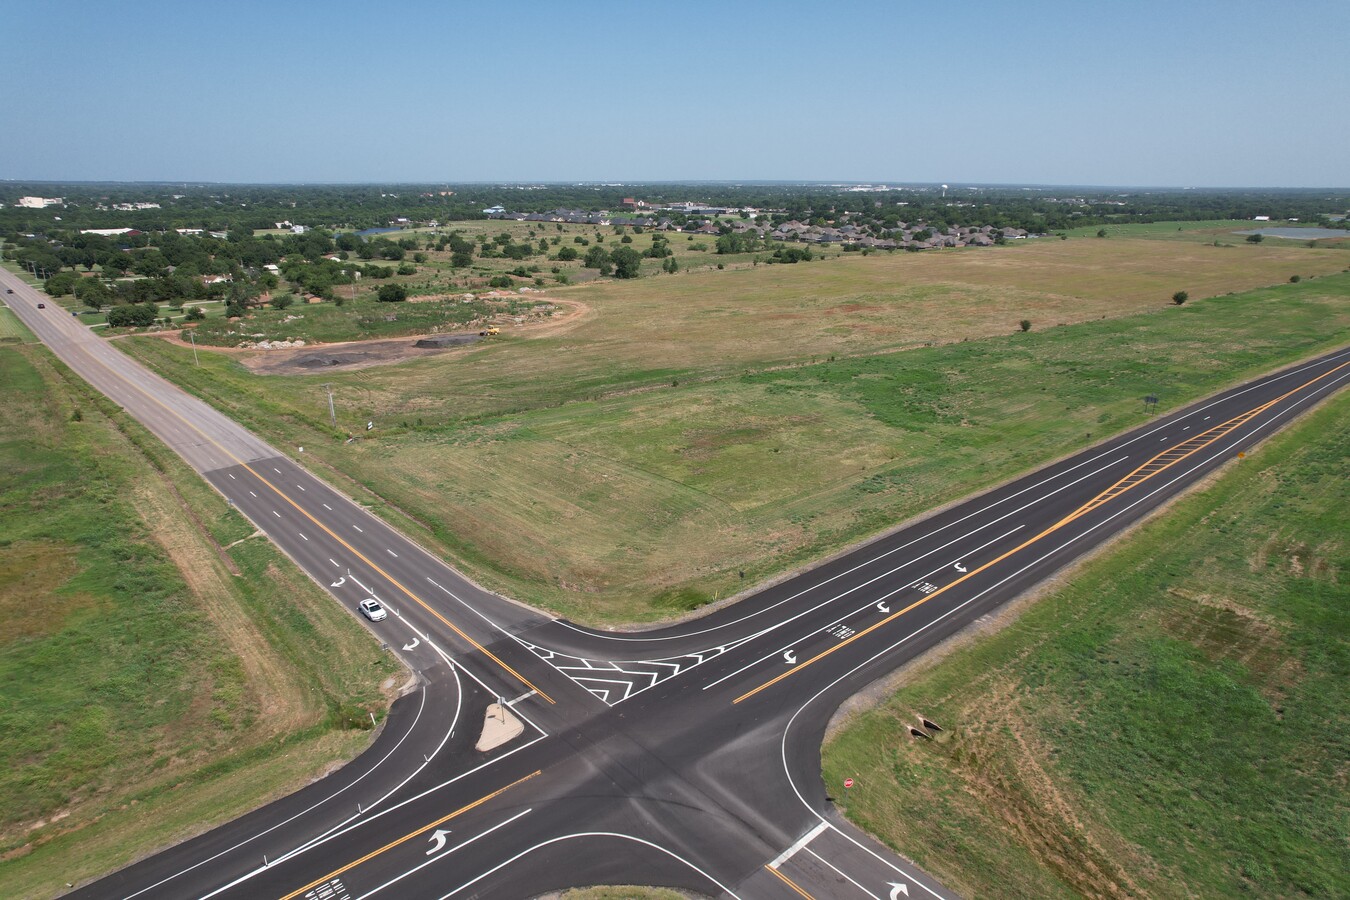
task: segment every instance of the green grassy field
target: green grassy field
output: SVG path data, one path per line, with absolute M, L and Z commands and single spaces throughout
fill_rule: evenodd
M 11 341 L 30 343 L 37 339 L 31 332 L 18 318 L 11 310 L 6 307 L 0 306 L 0 342 Z
M 824 776 L 828 786 L 855 777 L 853 790 L 831 790 L 847 815 L 968 897 L 1350 897 L 1346 761 L 1350 756 L 1350 589 L 1344 576 L 1350 564 L 1350 474 L 1350 394 L 1343 393 L 1098 558 L 995 635 L 973 639 L 944 660 L 910 676 L 879 707 L 851 721 L 824 749 Z M 914 740 L 907 729 L 924 715 L 945 728 L 936 741 Z
M 280 444 L 301 444 L 322 473 L 355 492 L 370 485 L 372 507 L 443 550 L 482 582 L 588 622 L 651 620 L 682 612 L 836 550 L 934 506 L 991 484 L 1143 420 L 1141 397 L 1155 392 L 1169 408 L 1245 377 L 1345 342 L 1350 332 L 1350 276 L 1339 274 L 1178 306 L 1160 303 L 1141 284 L 1158 275 L 1134 273 L 1134 289 L 1146 302 L 1093 300 L 1118 278 L 1086 279 L 1076 303 L 1089 308 L 1151 311 L 1008 335 L 1002 306 L 980 322 L 973 297 L 962 330 L 998 329 L 1003 336 L 889 353 L 868 352 L 790 367 L 779 354 L 804 354 L 800 335 L 837 327 L 836 301 L 778 301 L 788 320 L 742 313 L 743 307 L 771 310 L 773 289 L 752 281 L 737 303 L 713 292 L 701 302 L 728 321 L 740 316 L 738 360 L 712 362 L 687 334 L 630 346 L 622 328 L 656 329 L 600 299 L 573 330 L 535 340 L 517 340 L 432 360 L 332 377 L 344 420 L 355 434 L 370 417 L 378 428 L 352 445 L 333 437 L 319 378 L 258 378 L 232 360 L 214 356 L 195 369 L 184 349 L 138 338 L 129 350 Z M 1054 276 L 1066 283 L 1086 260 L 1062 249 L 1073 241 L 1011 250 L 967 265 L 1012 268 L 1034 285 Z M 954 303 L 946 289 L 906 291 L 908 320 L 942 330 Z M 847 259 L 806 270 L 806 283 L 832 275 L 856 292 L 860 281 L 880 281 L 871 259 Z M 1301 267 L 1345 262 L 1343 253 L 1293 248 Z M 1116 260 L 1125 242 L 1085 242 L 1095 260 Z M 674 362 L 683 346 L 685 367 L 633 373 L 640 360 Z M 1059 253 L 1073 262 L 1055 276 L 1037 262 Z M 1178 244 L 1187 254 L 1233 252 Z M 1122 258 L 1138 262 L 1139 241 Z M 691 320 L 705 312 L 682 308 Z
M 399 669 L 358 624 L 289 564 L 158 442 L 36 346 L 0 345 L 0 375 L 8 394 L 0 415 L 0 612 L 6 622 L 0 652 L 0 896 L 54 896 L 67 881 L 79 882 L 296 788 L 330 763 L 350 757 L 369 740 L 369 710 L 382 715 Z

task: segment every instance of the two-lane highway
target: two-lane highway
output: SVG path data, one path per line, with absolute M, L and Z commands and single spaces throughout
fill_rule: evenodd
M 929 877 L 838 818 L 820 777 L 819 748 L 827 721 L 839 703 L 1119 532 L 1345 384 L 1350 375 L 1350 351 L 1342 350 L 1237 387 L 896 531 L 700 619 L 642 633 L 604 633 L 549 618 L 477 587 L 433 555 L 222 415 L 144 370 L 59 311 L 35 309 L 35 294 L 24 286 L 10 305 L 64 360 L 180 452 L 211 484 L 353 614 L 362 598 L 377 597 L 391 615 L 369 627 L 416 672 L 419 686 L 396 704 L 377 743 L 350 766 L 303 791 L 81 889 L 90 897 L 523 897 L 588 883 L 660 883 L 711 895 L 743 897 L 948 897 Z M 524 726 L 520 737 L 486 752 L 473 748 L 488 705 L 503 701 Z

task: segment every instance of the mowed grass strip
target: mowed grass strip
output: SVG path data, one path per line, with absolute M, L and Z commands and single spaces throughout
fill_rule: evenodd
M 1075 573 L 1068 585 L 1038 601 L 1000 633 L 976 639 L 929 669 L 913 675 L 878 707 L 850 722 L 824 749 L 824 778 L 847 816 L 921 864 L 965 897 L 1350 896 L 1345 766 L 1350 738 L 1350 588 L 1344 576 L 1350 564 L 1350 465 L 1350 393 L 1343 391 L 1315 412 Z M 922 715 L 945 729 L 931 741 L 910 736 Z M 846 776 L 857 779 L 852 791 L 837 788 Z
M 131 419 L 98 396 L 39 347 L 0 346 L 0 378 L 9 390 L 0 418 L 0 612 L 7 624 L 0 648 L 0 896 L 55 896 L 66 882 L 90 878 L 305 783 L 325 767 L 353 755 L 369 740 L 369 711 L 383 712 L 396 667 L 356 623 L 243 524 L 242 519 Z M 243 539 L 225 559 L 216 544 Z

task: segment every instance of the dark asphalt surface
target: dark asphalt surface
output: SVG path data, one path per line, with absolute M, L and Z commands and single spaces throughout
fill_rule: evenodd
M 836 817 L 820 777 L 819 747 L 828 719 L 843 700 L 1013 598 L 1166 501 L 1345 384 L 1350 375 L 1348 348 L 1224 392 L 895 532 L 703 618 L 645 633 L 605 634 L 555 620 L 485 591 L 231 421 L 133 362 L 57 309 L 36 310 L 36 293 L 0 272 L 12 308 L 66 363 L 158 434 L 354 615 L 358 600 L 375 595 L 392 611 L 371 630 L 417 674 L 418 687 L 396 703 L 378 740 L 355 762 L 304 790 L 75 891 L 89 897 L 516 897 L 594 883 L 664 884 L 714 896 L 850 898 L 947 897 L 950 891 Z M 526 724 L 522 736 L 488 753 L 473 749 L 488 703 L 502 697 Z

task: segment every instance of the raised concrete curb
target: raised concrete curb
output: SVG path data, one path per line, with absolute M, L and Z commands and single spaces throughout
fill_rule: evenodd
M 518 737 L 524 730 L 524 724 L 515 717 L 509 708 L 502 704 L 492 703 L 487 708 L 483 730 L 475 749 L 482 752 L 494 749 Z

